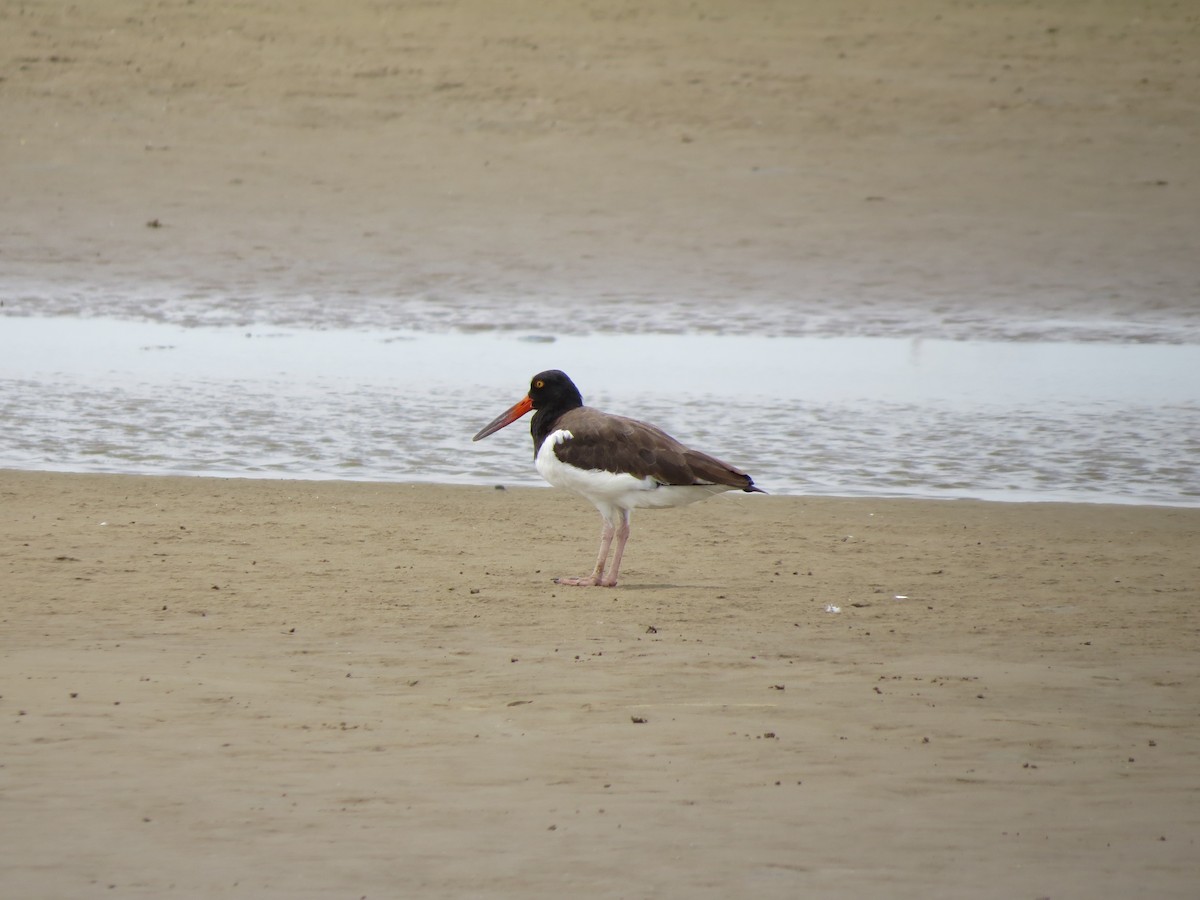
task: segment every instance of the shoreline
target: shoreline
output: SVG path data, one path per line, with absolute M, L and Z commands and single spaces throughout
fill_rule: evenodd
M 112 885 L 129 895 L 272 896 L 391 895 L 400 879 L 420 895 L 561 896 L 564 887 L 589 894 L 727 896 L 751 883 L 759 896 L 1129 896 L 1187 896 L 1200 872 L 1196 796 L 1200 738 L 1195 708 L 1199 510 L 1111 506 L 774 497 L 719 498 L 679 510 L 638 511 L 618 588 L 564 589 L 548 579 L 590 567 L 599 520 L 586 502 L 559 491 L 394 484 L 26 473 L 0 470 L 0 566 L 6 585 L 0 648 L 0 749 L 8 813 L 0 823 L 0 882 L 12 894 L 70 897 Z
M 64 468 L 26 468 L 0 465 L 0 473 L 19 475 L 53 475 L 94 477 L 166 479 L 194 479 L 221 482 L 280 483 L 302 485 L 350 484 L 395 487 L 465 489 L 507 491 L 560 491 L 534 475 L 523 481 L 488 479 L 452 481 L 406 477 L 388 480 L 369 476 L 331 475 L 326 476 L 281 474 L 275 475 L 261 472 L 227 473 L 208 471 L 139 472 Z M 839 493 L 772 490 L 767 492 L 768 496 L 795 501 L 904 502 L 945 504 L 962 503 L 993 504 L 1003 506 L 1057 506 L 1092 508 L 1101 507 L 1172 510 L 1200 510 L 1200 501 L 1179 500 L 1175 502 L 1109 498 L 1093 500 L 1040 496 L 1033 490 L 1017 496 L 928 496 L 899 493 Z
M 0 447 L 0 465 L 62 470 L 473 483 L 538 483 L 521 442 L 514 438 L 479 446 L 468 442 L 469 423 L 487 421 L 538 370 L 566 368 L 596 407 L 656 423 L 672 434 L 704 441 L 755 474 L 775 494 L 1077 501 L 1200 505 L 1200 471 L 1186 449 L 1200 431 L 1194 373 L 1200 372 L 1200 346 L 976 343 L 898 339 L 656 335 L 501 337 L 493 335 L 183 327 L 113 321 L 0 318 L 0 375 L 9 427 Z

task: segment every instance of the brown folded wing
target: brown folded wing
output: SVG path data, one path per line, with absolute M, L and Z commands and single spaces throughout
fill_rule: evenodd
M 570 431 L 572 437 L 556 446 L 553 451 L 561 461 L 577 468 L 629 474 L 639 478 L 649 477 L 664 485 L 718 484 L 746 490 L 756 490 L 750 476 L 710 455 L 688 448 L 657 427 L 636 420 L 604 413 L 588 407 L 580 407 L 567 412 L 555 422 L 555 428 Z

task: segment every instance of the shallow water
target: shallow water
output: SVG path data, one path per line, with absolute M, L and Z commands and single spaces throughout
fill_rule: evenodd
M 600 334 L 556 337 L 495 331 L 402 331 L 393 329 L 197 326 L 106 318 L 0 316 L 0 467 L 48 470 L 538 485 L 527 426 L 519 423 L 480 443 L 470 442 L 476 430 L 522 396 L 531 374 L 546 367 L 568 370 L 592 405 L 656 422 L 683 440 L 745 468 L 771 493 L 1088 501 L 1200 505 L 1200 345 L 921 340 L 871 337 L 776 337 L 691 334 Z

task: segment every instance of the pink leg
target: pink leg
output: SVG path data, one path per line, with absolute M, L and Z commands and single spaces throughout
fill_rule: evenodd
M 605 520 L 602 532 L 599 552 L 595 568 L 591 576 L 585 578 L 581 577 L 561 577 L 555 579 L 555 583 L 568 586 L 593 586 L 607 584 L 603 579 L 605 567 L 610 550 L 615 530 L 613 524 Z M 621 541 L 618 548 L 623 547 L 623 541 Z M 617 559 L 619 563 L 619 549 Z M 627 524 L 625 528 L 627 532 Z
M 602 578 L 596 583 L 606 586 L 616 586 L 624 549 L 630 533 L 629 510 L 621 510 L 622 518 L 616 529 L 617 544 L 613 556 L 612 565 L 606 578 Z

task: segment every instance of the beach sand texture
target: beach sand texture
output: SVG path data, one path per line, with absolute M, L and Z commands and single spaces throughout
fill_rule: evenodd
M 1200 878 L 1200 706 L 1198 636 L 1200 509 L 744 496 L 637 516 L 620 588 L 560 589 L 550 579 L 590 568 L 600 521 L 584 501 L 547 490 L 0 472 L 0 893 L 16 898 L 155 897 L 1194 897 Z M 911 318 L 944 323 L 1117 321 L 1158 334 L 1198 326 L 1200 23 L 1187 3 L 722 3 L 246 2 L 0 2 L 2 266 L 6 312 L 149 314 L 184 322 L 217 305 L 253 316 L 256 297 L 282 297 L 328 315 L 401 296 L 486 307 L 489 323 L 520 328 L 559 296 L 596 310 L 668 294 L 735 318 L 742 300 L 902 329 Z
M 593 896 L 1188 897 L 1198 878 L 1200 731 L 1197 713 L 1200 510 L 1112 506 L 740 496 L 636 516 L 622 585 L 612 590 L 557 587 L 550 577 L 588 569 L 600 520 L 584 501 L 550 490 L 0 472 L 0 569 L 3 573 L 0 877 L 9 896 L 162 896 Z
M 724 303 L 733 321 L 747 302 L 834 317 L 847 329 L 875 321 L 895 331 L 913 318 L 970 334 L 997 316 L 1086 324 L 1097 317 L 1156 333 L 1157 322 L 1200 328 L 1197 234 L 1200 230 L 1200 24 L 1186 3 L 954 3 L 947 0 L 669 3 L 421 2 L 180 3 L 112 0 L 80 4 L 33 1 L 0 5 L 5 178 L 0 190 L 7 223 L 3 279 L 14 291 L 91 311 L 160 298 L 249 307 L 260 294 L 310 299 L 329 316 L 337 298 L 411 297 L 489 303 L 489 322 L 527 328 L 557 302 L 609 308 L 614 298 Z

